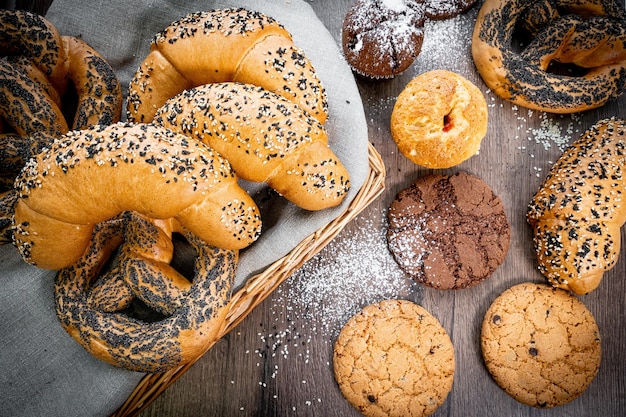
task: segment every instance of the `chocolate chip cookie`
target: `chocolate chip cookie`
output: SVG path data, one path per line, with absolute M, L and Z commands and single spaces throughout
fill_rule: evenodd
M 599 368 L 601 359 L 601 341 L 598 327 L 591 313 L 580 300 L 566 291 L 543 284 L 523 283 L 514 286 L 505 291 L 492 303 L 483 320 L 481 336 L 482 354 L 488 370 L 501 388 L 519 402 L 539 408 L 548 408 L 566 404 L 581 395 L 593 380 Z
M 340 332 L 334 346 L 333 363 L 336 380 L 345 398 L 365 416 L 409 416 L 416 417 L 430 415 L 444 402 L 452 387 L 455 367 L 453 346 L 448 334 L 435 317 L 422 307 L 412 302 L 404 300 L 385 300 L 366 307 L 349 319 Z

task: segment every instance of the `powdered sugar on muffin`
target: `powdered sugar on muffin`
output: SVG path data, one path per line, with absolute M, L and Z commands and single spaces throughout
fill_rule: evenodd
M 354 71 L 360 75 L 372 78 L 390 78 L 406 70 L 414 61 L 420 52 L 424 34 L 423 27 L 425 20 L 425 7 L 423 3 L 403 0 L 357 0 L 351 7 L 344 20 L 342 32 L 342 47 L 347 61 Z

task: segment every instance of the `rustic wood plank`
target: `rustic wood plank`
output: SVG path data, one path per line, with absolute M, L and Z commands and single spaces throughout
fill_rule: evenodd
M 429 62 L 436 61 L 441 66 L 461 73 L 476 83 L 486 95 L 490 108 L 489 130 L 479 155 L 446 172 L 466 170 L 484 179 L 503 199 L 512 228 L 511 248 L 505 262 L 490 279 L 476 287 L 454 292 L 437 291 L 410 284 L 398 285 L 398 297 L 415 300 L 433 313 L 450 333 L 455 348 L 456 369 L 454 386 L 445 404 L 433 416 L 589 416 L 593 415 L 616 416 L 625 414 L 626 356 L 622 347 L 626 342 L 626 323 L 624 298 L 626 263 L 622 256 L 617 266 L 606 275 L 600 288 L 582 299 L 595 315 L 603 335 L 603 361 L 598 375 L 586 393 L 572 403 L 550 410 L 538 410 L 522 405 L 506 395 L 490 377 L 482 361 L 479 337 L 482 318 L 493 299 L 511 285 L 528 280 L 543 281 L 537 270 L 531 242 L 531 232 L 525 221 L 526 206 L 561 150 L 547 139 L 540 140 L 541 133 L 550 127 L 560 128 L 564 136 L 570 127 L 572 140 L 601 117 L 626 114 L 626 99 L 622 98 L 601 109 L 576 116 L 552 116 L 515 107 L 489 94 L 473 66 L 468 44 L 448 46 L 453 51 L 467 52 L 442 63 L 424 52 L 411 69 L 393 80 L 375 82 L 358 79 L 370 132 L 370 140 L 383 157 L 387 170 L 386 192 L 332 242 L 340 248 L 342 240 L 350 244 L 358 230 L 384 230 L 384 213 L 397 192 L 428 171 L 414 165 L 399 154 L 390 137 L 389 119 L 395 98 L 413 76 L 430 68 Z M 337 330 L 346 317 L 318 317 L 310 311 L 320 306 L 288 303 L 286 298 L 307 280 L 299 277 L 286 281 L 277 292 L 260 305 L 236 330 L 224 339 L 143 413 L 142 417 L 167 415 L 310 416 L 356 416 L 361 415 L 343 399 L 332 376 L 332 345 Z M 316 1 L 309 3 L 339 43 L 342 20 L 351 0 L 334 1 Z M 315 260 L 316 267 L 332 276 L 335 250 L 323 250 Z M 469 30 L 462 18 L 447 30 Z M 370 278 L 363 276 L 362 292 L 370 291 Z M 435 45 L 429 52 L 445 51 L 446 45 Z M 390 273 L 386 265 L 371 273 Z M 336 296 L 357 297 L 361 294 L 343 293 Z M 371 245 L 364 245 L 362 250 L 367 251 Z

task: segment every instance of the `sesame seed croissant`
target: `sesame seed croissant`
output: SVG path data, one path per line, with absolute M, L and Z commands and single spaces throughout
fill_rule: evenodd
M 185 228 L 209 244 L 225 249 L 236 250 L 246 247 L 259 236 L 261 224 L 258 208 L 250 196 L 237 184 L 237 179 L 228 162 L 200 142 L 155 125 L 118 123 L 109 126 L 69 132 L 28 162 L 16 180 L 15 187 L 19 194 L 13 220 L 14 242 L 24 260 L 44 269 L 59 269 L 75 263 L 84 252 L 90 242 L 95 225 L 126 211 L 134 211 L 153 219 L 175 219 Z
M 552 285 L 581 294 L 589 293 L 599 285 L 604 273 L 615 265 L 620 251 L 620 229 L 626 220 L 626 204 L 622 201 L 626 190 L 626 181 L 623 170 L 626 163 L 626 122 L 613 118 L 599 121 L 570 146 L 553 166 L 528 206 L 527 219 L 534 231 L 534 243 L 540 270 Z
M 239 8 L 230 8 L 191 13 L 174 22 L 154 37 L 149 54 L 140 65 L 129 86 L 128 111 L 128 121 L 150 122 L 155 112 L 168 99 L 186 89 L 208 83 L 234 81 L 258 85 L 282 95 L 298 104 L 322 123 L 326 121 L 328 109 L 325 91 L 310 61 L 301 49 L 294 45 L 291 34 L 276 20 L 262 13 Z
M 288 200 L 307 210 L 319 210 L 338 205 L 347 194 L 350 184 L 347 170 L 328 145 L 328 137 L 323 125 L 291 101 L 264 88 L 247 84 L 230 82 L 208 84 L 187 90 L 167 101 L 165 105 L 157 111 L 153 122 L 205 143 L 228 160 L 239 177 L 248 181 L 265 182 Z

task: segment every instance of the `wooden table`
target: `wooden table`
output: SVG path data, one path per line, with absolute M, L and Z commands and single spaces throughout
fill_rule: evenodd
M 386 298 L 404 298 L 417 302 L 437 317 L 448 332 L 454 345 L 456 365 L 454 385 L 445 403 L 435 412 L 434 416 L 621 416 L 626 415 L 626 262 L 622 254 L 616 267 L 607 273 L 597 291 L 580 298 L 595 316 L 602 335 L 603 356 L 599 373 L 587 391 L 573 402 L 555 409 L 540 410 L 517 403 L 497 386 L 485 368 L 480 352 L 480 325 L 485 312 L 495 297 L 514 284 L 526 281 L 542 282 L 543 278 L 537 270 L 530 229 L 525 220 L 526 207 L 551 165 L 561 154 L 564 144 L 575 139 L 587 128 L 605 116 L 626 116 L 626 95 L 600 109 L 572 116 L 552 115 L 516 107 L 490 93 L 475 70 L 470 55 L 470 37 L 477 8 L 465 15 L 449 21 L 427 23 L 424 48 L 414 65 L 402 75 L 387 81 L 357 80 L 366 114 L 370 140 L 384 159 L 387 177 L 385 193 L 374 202 L 329 245 L 262 303 L 234 330 L 216 344 L 208 353 L 149 406 L 140 416 L 360 416 L 359 412 L 346 402 L 333 378 L 332 365 L 333 342 L 348 317 L 367 304 Z M 399 153 L 390 136 L 389 121 L 395 98 L 415 75 L 434 68 L 450 69 L 475 82 L 486 96 L 489 107 L 489 129 L 478 155 L 451 169 L 437 171 L 443 173 L 466 171 L 484 179 L 503 200 L 512 230 L 510 250 L 504 263 L 488 280 L 473 288 L 454 291 L 433 290 L 414 283 L 399 271 L 385 245 L 384 238 L 386 208 L 397 193 L 418 177 L 431 171 L 412 164 Z M 316 0 L 309 3 L 336 40 L 340 43 L 342 22 L 352 0 Z
M 502 391 L 490 377 L 482 360 L 480 348 L 480 325 L 485 312 L 495 297 L 511 285 L 525 281 L 544 281 L 536 267 L 530 229 L 525 220 L 526 206 L 552 164 L 562 152 L 560 140 L 575 139 L 588 127 L 603 117 L 617 115 L 626 116 L 626 95 L 598 110 L 574 116 L 555 116 L 515 107 L 490 93 L 476 72 L 469 54 L 471 27 L 477 11 L 472 9 L 468 15 L 446 22 L 429 23 L 426 27 L 424 49 L 411 69 L 392 80 L 375 82 L 358 79 L 369 129 L 370 140 L 383 157 L 387 169 L 386 191 L 354 221 L 324 250 L 277 290 L 142 413 L 142 417 L 157 416 L 356 416 L 361 415 L 345 401 L 333 378 L 332 365 L 333 343 L 338 331 L 349 315 L 367 304 L 386 297 L 410 299 L 420 304 L 438 318 L 449 333 L 455 348 L 456 367 L 454 384 L 447 400 L 433 416 L 626 416 L 626 279 L 626 262 L 623 255 L 616 267 L 606 274 L 598 290 L 581 298 L 597 319 L 603 339 L 603 358 L 599 373 L 587 391 L 575 401 L 552 410 L 538 410 L 518 403 Z M 411 163 L 400 154 L 390 136 L 389 121 L 395 99 L 408 81 L 421 72 L 436 68 L 449 69 L 460 73 L 476 83 L 485 94 L 489 105 L 489 129 L 478 155 L 458 166 L 441 172 L 448 173 L 464 170 L 483 178 L 503 200 L 512 228 L 511 246 L 505 262 L 488 280 L 473 288 L 455 291 L 439 291 L 412 284 L 396 269 L 384 243 L 385 211 L 397 192 L 428 171 Z M 342 22 L 352 0 L 314 1 L 310 4 L 339 44 Z M 331 290 L 322 289 L 324 279 Z M 444 32 L 451 37 L 445 41 Z

